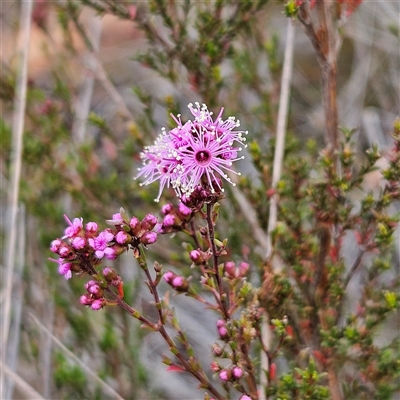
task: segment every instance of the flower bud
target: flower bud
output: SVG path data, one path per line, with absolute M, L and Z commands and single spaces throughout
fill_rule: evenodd
M 86 232 L 92 235 L 96 235 L 98 231 L 98 224 L 95 222 L 88 222 L 86 225 Z
M 55 253 L 58 253 L 60 246 L 64 243 L 59 239 L 58 238 L 52 241 L 50 246 L 50 250 Z
M 217 362 L 216 361 L 213 361 L 212 363 L 211 361 L 210 368 L 213 372 L 218 372 L 222 369 L 221 368 Z
M 99 299 L 94 300 L 92 304 L 91 303 L 91 308 L 94 310 L 99 310 L 103 308 L 106 304 L 106 300 L 103 298 Z
M 247 396 L 249 395 L 244 395 L 242 396 L 241 396 L 239 400 L 252 400 L 251 397 Z
M 232 261 L 228 261 L 227 263 L 226 261 L 224 268 L 225 268 L 225 272 L 226 276 L 231 277 L 229 278 L 234 278 L 236 275 L 236 266 L 234 262 Z
M 201 251 L 199 250 L 192 250 L 189 254 L 190 257 L 194 264 L 199 265 L 200 265 L 204 262 L 204 258 Z
M 81 250 L 85 248 L 86 244 L 86 240 L 84 238 L 80 237 L 75 237 L 72 241 L 72 247 L 76 250 Z
M 169 203 L 168 203 L 164 205 L 163 205 L 161 209 L 161 213 L 164 215 L 170 214 L 173 210 L 173 205 Z
M 141 226 L 142 230 L 147 231 L 151 231 L 155 226 L 157 222 L 157 216 L 156 218 L 153 214 L 149 213 L 144 218 L 141 223 Z
M 172 228 L 175 225 L 177 225 L 176 216 L 172 214 L 169 214 L 165 216 L 162 223 L 162 227 L 164 230 L 168 230 L 168 228 Z
M 80 304 L 87 306 L 91 305 L 93 302 L 94 301 L 92 297 L 88 294 L 83 294 L 85 295 L 80 296 Z
M 116 279 L 118 275 L 117 274 L 113 269 L 109 267 L 105 267 L 103 270 L 103 274 L 107 282 L 109 282 L 109 283 Z
M 72 250 L 69 246 L 64 243 L 63 243 L 59 246 L 58 253 L 61 256 L 59 257 L 65 258 L 71 255 L 72 251 Z
M 147 245 L 155 243 L 157 239 L 157 233 L 152 231 L 151 232 L 147 232 L 142 235 L 140 239 L 140 240 L 142 244 Z
M 222 381 L 226 381 L 225 382 L 230 380 L 230 374 L 228 370 L 222 369 L 224 370 L 220 371 L 219 376 Z
M 175 275 L 172 271 L 166 271 L 168 272 L 164 273 L 163 278 L 168 284 L 171 284 L 173 279 Z
M 122 245 L 131 243 L 133 237 L 126 232 L 124 231 L 119 231 L 115 236 L 115 238 L 116 242 Z
M 249 269 L 250 265 L 246 262 L 241 262 L 239 265 L 239 275 L 240 277 L 244 277 L 247 273 Z
M 172 271 L 168 271 L 163 275 L 163 279 L 174 289 L 179 292 L 187 292 L 189 288 L 189 284 L 185 278 L 181 276 L 177 275 L 173 272 Z
M 95 298 L 97 299 L 103 297 L 103 290 L 100 286 L 97 281 L 91 280 L 85 284 L 85 288 L 88 292 L 90 294 Z
M 178 207 L 178 211 L 179 215 L 182 219 L 185 219 L 191 216 L 192 210 L 182 203 L 180 203 Z
M 212 353 L 217 357 L 219 357 L 223 354 L 223 350 L 218 344 L 214 344 L 212 349 Z
M 234 366 L 231 371 L 232 373 L 232 377 L 236 379 L 240 379 L 241 378 L 243 374 L 243 370 L 239 367 L 238 366 Z
M 134 236 L 137 236 L 140 231 L 141 227 L 140 224 L 141 226 L 139 219 L 136 217 L 132 217 L 129 223 L 129 225 L 132 231 Z

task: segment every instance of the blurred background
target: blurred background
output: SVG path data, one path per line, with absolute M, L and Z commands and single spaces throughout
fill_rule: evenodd
M 88 7 L 87 2 L 35 0 L 30 11 L 25 2 L 3 2 L 0 6 L 1 30 L 1 228 L 2 248 L 6 249 L 11 230 L 15 229 L 15 262 L 9 265 L 5 250 L 1 270 L 1 322 L 9 327 L 7 344 L 1 350 L 3 357 L 4 399 L 82 399 L 178 399 L 202 399 L 194 389 L 197 385 L 191 378 L 167 371 L 159 359 L 167 350 L 157 336 L 142 331 L 137 322 L 119 310 L 94 312 L 79 305 L 84 281 L 76 278 L 68 282 L 57 273 L 57 265 L 50 260 L 49 242 L 63 234 L 66 224 L 63 215 L 102 222 L 123 207 L 130 213 L 142 217 L 149 212 L 160 213 L 153 200 L 158 192 L 158 184 L 142 188 L 133 179 L 140 164 L 139 154 L 143 146 L 151 143 L 163 127 L 171 126 L 170 111 L 188 117 L 187 103 L 206 101 L 214 112 L 225 106 L 225 116 L 234 115 L 241 120 L 242 128 L 249 131 L 249 141 L 257 141 L 263 151 L 268 151 L 268 143 L 275 131 L 284 51 L 288 20 L 284 17 L 282 2 L 264 2 L 246 19 L 239 14 L 234 31 L 229 38 L 229 48 L 218 60 L 219 47 L 213 48 L 213 36 L 202 31 L 198 22 L 213 2 L 199 2 L 188 10 L 180 6 L 176 17 L 187 22 L 187 37 L 206 52 L 196 55 L 197 74 L 177 63 L 161 44 L 171 47 L 169 28 L 151 8 L 152 2 L 99 1 Z M 400 108 L 400 72 L 399 29 L 400 2 L 365 1 L 341 28 L 343 39 L 338 68 L 338 97 L 340 126 L 356 130 L 355 139 L 361 151 L 376 142 L 384 151 L 390 144 L 392 126 Z M 322 148 L 324 144 L 324 123 L 318 67 L 314 50 L 298 22 L 293 20 L 295 28 L 294 55 L 288 133 L 298 141 L 313 141 Z M 240 199 L 229 193 L 219 227 L 230 240 L 232 258 L 248 260 L 255 268 L 253 279 L 257 282 L 262 250 L 241 210 Z M 182 325 L 195 343 L 205 365 L 211 362 L 207 355 L 216 333 L 215 323 L 217 316 L 207 315 L 200 306 L 176 296 L 174 302 Z M 30 22 L 27 99 L 24 115 L 21 179 L 16 224 L 11 228 L 11 210 L 12 174 L 16 164 L 15 135 L 19 121 L 17 96 L 21 79 L 21 62 L 24 52 L 24 35 Z M 117 267 L 124 278 L 127 302 L 151 313 L 150 299 L 141 274 L 131 256 L 118 261 Z M 182 250 L 182 237 L 163 237 L 148 255 L 169 268 L 185 270 L 191 263 Z M 239 168 L 256 183 L 260 178 L 248 156 Z M 162 202 L 177 202 L 173 192 L 165 192 Z M 371 176 L 370 188 L 380 185 L 378 177 Z M 204 85 L 201 67 L 212 77 Z M 261 227 L 266 229 L 266 217 L 260 214 Z M 232 24 L 227 6 L 225 22 Z M 398 323 L 391 325 L 392 335 Z

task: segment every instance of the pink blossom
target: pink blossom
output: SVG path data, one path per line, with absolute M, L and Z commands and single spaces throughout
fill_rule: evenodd
M 104 257 L 105 255 L 114 254 L 113 250 L 107 247 L 110 242 L 114 239 L 114 236 L 110 231 L 106 230 L 101 232 L 98 236 L 93 239 L 89 239 L 89 243 L 92 248 L 95 249 L 95 253 L 96 257 L 100 259 Z
M 72 276 L 71 268 L 72 264 L 71 263 L 66 261 L 62 258 L 59 258 L 58 260 L 51 258 L 49 258 L 49 260 L 57 263 L 58 265 L 58 272 L 63 275 L 67 280 L 71 278 Z
M 143 163 L 136 178 L 144 177 L 143 185 L 147 185 L 158 180 L 161 184 L 156 202 L 159 200 L 164 187 L 172 187 L 180 198 L 184 194 L 190 195 L 200 183 L 203 176 L 214 191 L 214 182 L 219 190 L 223 191 L 218 175 L 233 185 L 226 172 L 241 175 L 231 168 L 233 162 L 243 158 L 238 156 L 246 139 L 242 136 L 248 132 L 233 130 L 241 125 L 233 116 L 224 121 L 222 117 L 223 107 L 215 120 L 204 104 L 200 107 L 199 103 L 189 104 L 189 108 L 194 117 L 194 121 L 189 121 L 183 124 L 179 116 L 172 116 L 178 126 L 168 132 L 164 129 L 153 145 L 146 147 L 141 155 Z
M 71 238 L 78 235 L 82 229 L 83 227 L 83 218 L 74 218 L 73 222 L 71 222 L 66 214 L 65 213 L 64 217 L 69 224 L 70 226 L 65 229 L 65 234 L 64 238 L 67 237 Z

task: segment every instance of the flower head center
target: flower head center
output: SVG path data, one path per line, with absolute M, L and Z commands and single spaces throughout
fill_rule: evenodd
M 195 158 L 198 163 L 202 166 L 207 166 L 210 162 L 212 158 L 212 157 L 211 153 L 207 150 L 202 149 L 202 150 L 197 151 L 195 154 Z

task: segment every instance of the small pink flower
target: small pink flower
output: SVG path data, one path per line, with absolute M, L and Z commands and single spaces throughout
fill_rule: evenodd
M 116 247 L 117 246 L 112 246 L 114 247 L 107 247 L 104 251 L 104 256 L 109 260 L 115 260 L 119 254 L 121 254 L 126 249 L 122 248 L 122 251 L 117 254 Z
M 104 257 L 104 255 L 110 255 L 111 253 L 114 254 L 114 251 L 109 249 L 107 246 L 114 238 L 114 236 L 110 231 L 106 230 L 101 232 L 100 233 L 97 237 L 93 239 L 89 239 L 89 243 L 91 247 L 95 249 L 95 253 L 96 257 L 100 259 Z
M 67 237 L 71 238 L 79 234 L 83 227 L 83 218 L 75 218 L 72 223 L 65 213 L 64 217 L 69 224 L 70 225 L 65 231 L 65 236 L 63 237 Z
M 250 396 L 246 395 L 242 395 L 244 396 L 241 396 L 239 400 L 252 400 Z
M 58 272 L 63 275 L 67 280 L 71 278 L 72 276 L 71 268 L 72 264 L 68 262 L 64 262 L 66 261 L 62 258 L 59 258 L 58 260 L 51 258 L 49 258 L 49 260 L 57 263 L 58 265 Z

